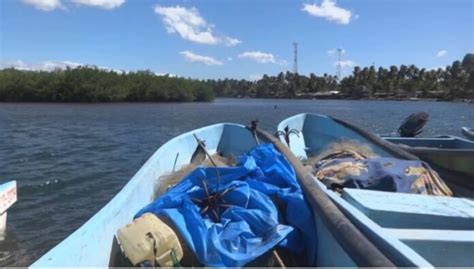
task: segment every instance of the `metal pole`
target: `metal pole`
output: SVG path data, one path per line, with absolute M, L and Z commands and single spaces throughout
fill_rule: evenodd
M 337 73 L 337 78 L 339 82 L 341 79 L 342 68 L 341 64 L 342 58 L 342 49 L 340 48 L 338 48 L 338 56 Z
M 298 52 L 298 44 L 297 42 L 293 42 L 294 50 L 294 70 L 293 70 L 296 75 L 298 72 L 298 64 L 297 60 Z

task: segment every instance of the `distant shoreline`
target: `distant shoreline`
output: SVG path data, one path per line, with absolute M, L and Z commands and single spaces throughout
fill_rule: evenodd
M 242 79 L 196 79 L 155 74 L 149 70 L 123 73 L 105 70 L 92 66 L 80 66 L 73 69 L 69 68 L 46 71 L 19 70 L 12 68 L 0 69 L 0 102 L 71 102 L 75 103 L 142 102 L 162 103 L 169 102 L 212 102 L 216 97 L 249 98 L 271 98 L 331 100 L 336 99 L 350 100 L 431 101 L 461 102 L 472 103 L 474 96 L 474 54 L 466 54 L 462 61 L 455 61 L 444 69 L 432 70 L 420 69 L 413 65 L 391 66 L 387 68 L 371 66 L 362 68 L 356 65 L 352 74 L 343 78 L 326 74 L 319 76 L 312 73 L 308 76 L 288 71 L 274 76 L 263 75 L 261 79 L 253 81 Z
M 103 102 L 97 101 L 93 102 L 83 101 L 0 101 L 0 104 L 23 104 L 21 103 L 30 104 L 174 104 L 197 103 L 212 103 L 219 99 L 229 99 L 242 100 L 247 99 L 260 100 L 300 100 L 329 101 L 384 101 L 407 102 L 436 102 L 457 103 L 461 103 L 474 104 L 474 99 L 462 99 L 448 100 L 429 98 L 419 98 L 415 99 L 411 98 L 403 99 L 393 99 L 371 98 L 362 98 L 358 99 L 352 98 L 293 98 L 281 97 L 283 98 L 273 97 L 260 98 L 254 97 L 227 97 L 221 96 L 214 99 L 215 100 L 205 101 L 109 101 Z
M 277 97 L 231 97 L 219 96 L 215 98 L 236 99 L 265 99 L 286 100 L 284 99 L 291 100 L 316 100 L 320 101 L 325 100 L 330 100 L 353 101 L 400 101 L 398 102 L 406 101 L 415 102 L 419 101 L 428 102 L 439 102 L 460 103 L 474 103 L 474 99 L 459 99 L 447 100 L 440 98 L 360 98 L 342 97 L 329 98 L 331 97 L 320 98 L 316 98 L 298 97 L 294 98 L 282 97 L 281 98 Z

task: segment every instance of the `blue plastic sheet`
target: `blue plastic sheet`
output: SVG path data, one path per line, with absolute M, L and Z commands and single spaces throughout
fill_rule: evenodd
M 194 252 L 202 264 L 209 266 L 243 266 L 276 246 L 285 247 L 299 257 L 306 258 L 308 265 L 313 265 L 316 257 L 316 228 L 310 207 L 305 200 L 301 189 L 297 182 L 294 170 L 283 156 L 275 150 L 272 144 L 258 145 L 245 155 L 239 158 L 239 164 L 234 167 L 221 168 L 207 167 L 197 168 L 169 191 L 137 213 L 136 218 L 148 212 L 168 217 L 176 226 L 179 232 Z M 200 209 L 192 199 L 203 199 L 207 197 L 203 182 L 205 181 L 210 191 L 215 193 L 217 182 L 216 170 L 219 170 L 220 179 L 219 190 L 232 189 L 223 196 L 225 203 L 233 206 L 219 210 L 219 219 L 217 223 L 211 212 L 201 215 Z

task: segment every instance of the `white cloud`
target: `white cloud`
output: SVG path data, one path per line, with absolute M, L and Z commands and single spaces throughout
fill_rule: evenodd
M 123 4 L 124 4 L 126 0 L 72 0 L 72 2 L 76 3 L 76 4 L 89 6 L 96 7 L 109 10 L 119 7 Z
M 355 66 L 355 63 L 353 61 L 349 60 L 344 60 L 342 61 L 337 61 L 333 64 L 336 66 L 340 63 L 341 68 L 351 67 Z
M 253 60 L 259 63 L 276 63 L 276 61 L 274 55 L 270 53 L 266 53 L 259 51 L 253 51 L 249 52 L 245 52 L 237 56 L 240 58 L 245 58 Z
M 75 62 L 69 61 L 46 61 L 39 63 L 34 64 L 30 63 L 27 63 L 21 60 L 15 60 L 17 61 L 8 62 L 4 64 L 2 64 L 2 68 L 14 68 L 18 70 L 33 71 L 53 71 L 57 69 L 66 69 L 67 67 L 74 68 L 79 67 L 77 66 L 82 66 L 83 64 Z
M 217 38 L 213 36 L 211 28 L 201 16 L 196 8 L 192 8 L 188 9 L 180 6 L 172 7 L 162 7 L 157 5 L 154 9 L 155 13 L 161 15 L 168 32 L 173 33 L 177 32 L 184 39 L 199 43 L 208 44 L 217 44 Z
M 234 59 L 232 57 L 228 57 L 227 60 L 228 61 L 232 61 Z
M 193 63 L 201 63 L 209 66 L 214 65 L 222 65 L 223 63 L 211 57 L 195 54 L 193 52 L 189 51 L 182 51 L 178 53 L 182 55 L 183 55 L 186 60 Z
M 154 72 L 154 75 L 159 76 L 163 76 L 174 77 L 178 77 L 177 75 L 170 73 L 166 73 Z
M 315 3 L 313 4 L 304 4 L 302 10 L 308 13 L 313 16 L 320 17 L 333 22 L 340 24 L 349 24 L 352 16 L 352 12 L 343 8 L 336 6 L 336 2 L 332 0 L 323 0 L 320 6 Z
M 251 81 L 255 81 L 260 80 L 263 76 L 260 74 L 251 74 L 249 77 L 249 78 Z
M 71 0 L 69 1 L 79 5 L 83 5 L 105 9 L 110 10 L 119 7 L 127 1 L 125 0 Z M 38 9 L 46 11 L 51 11 L 60 8 L 65 8 L 62 4 L 61 0 L 20 0 L 24 3 L 32 6 Z
M 442 57 L 446 55 L 447 53 L 447 51 L 445 50 L 441 50 L 437 52 L 436 57 Z
M 287 63 L 287 62 L 283 60 L 278 61 L 274 55 L 270 53 L 266 53 L 259 51 L 249 51 L 242 53 L 237 57 L 242 58 L 249 59 L 257 62 L 265 64 L 268 63 L 284 65 L 288 64 Z
M 48 71 L 58 69 L 66 69 L 67 67 L 74 68 L 78 67 L 83 65 L 83 64 L 75 62 L 69 61 L 47 61 L 40 64 L 40 70 L 44 70 Z
M 242 43 L 242 41 L 238 39 L 229 37 L 223 37 L 223 39 L 222 39 L 224 44 L 229 47 L 233 47 L 238 45 Z
M 232 47 L 242 43 L 238 39 L 222 35 L 217 37 L 213 32 L 213 25 L 207 23 L 205 19 L 201 16 L 196 8 L 186 8 L 178 5 L 174 7 L 164 7 L 157 5 L 154 8 L 154 12 L 162 17 L 163 23 L 165 24 L 166 28 L 169 33 L 178 33 L 183 39 L 202 44 L 206 44 L 210 45 L 221 44 Z
M 50 60 L 37 63 L 28 63 L 21 60 L 15 60 L 17 61 L 12 61 L 1 64 L 1 68 L 13 68 L 18 70 L 31 71 L 45 71 L 64 70 L 69 67 L 73 69 L 82 66 L 87 66 L 87 64 L 80 63 L 71 61 L 54 61 Z M 103 70 L 112 71 L 120 73 L 124 73 L 126 71 L 112 69 L 107 67 L 96 67 Z
M 64 70 L 68 67 L 72 69 L 82 66 L 92 66 L 94 65 L 89 65 L 71 61 L 52 61 L 50 60 L 38 63 L 28 63 L 21 60 L 15 60 L 17 61 L 0 62 L 0 69 L 9 68 L 13 68 L 18 70 L 29 71 L 49 71 L 47 72 L 58 70 Z M 133 70 L 120 70 L 106 67 L 102 66 L 94 66 L 102 70 L 108 71 L 112 71 L 120 74 L 124 74 L 134 72 Z M 171 77 L 177 77 L 177 75 L 175 74 L 160 72 L 152 72 L 157 76 L 162 76 L 167 75 Z
M 58 8 L 62 8 L 62 4 L 61 4 L 60 0 L 20 0 L 24 3 L 28 5 L 30 5 L 38 9 L 45 11 L 51 11 Z

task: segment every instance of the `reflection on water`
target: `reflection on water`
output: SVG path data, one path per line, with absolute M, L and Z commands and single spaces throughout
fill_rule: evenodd
M 474 105 L 432 102 L 410 102 L 289 100 L 220 99 L 213 103 L 150 104 L 0 104 L 0 179 L 14 179 L 18 181 L 18 201 L 9 211 L 8 236 L 0 245 L 0 266 L 27 266 L 76 229 L 109 201 L 125 184 L 156 149 L 169 139 L 183 132 L 218 122 L 233 122 L 247 124 L 253 119 L 259 119 L 260 127 L 273 131 L 279 121 L 294 114 L 306 112 L 326 114 L 350 121 L 377 133 L 394 133 L 402 120 L 411 112 L 426 111 L 432 116 L 423 135 L 447 134 L 460 135 L 460 126 L 474 126 Z

